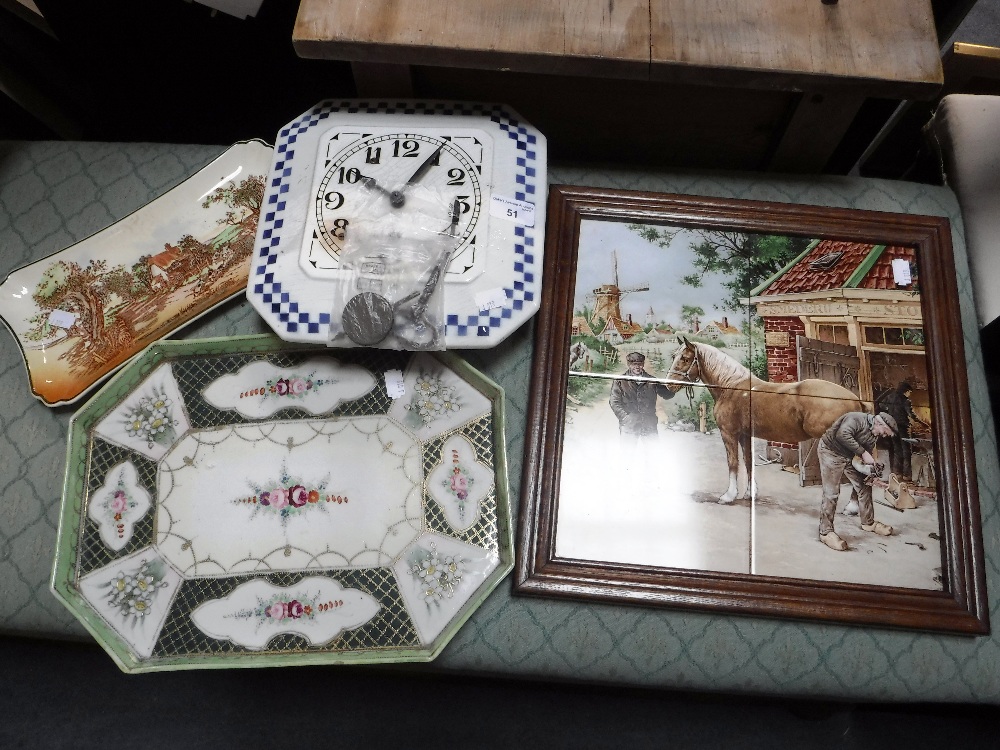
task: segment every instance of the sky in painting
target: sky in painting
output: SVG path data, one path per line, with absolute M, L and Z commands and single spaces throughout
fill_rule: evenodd
M 704 276 L 702 287 L 696 288 L 682 283 L 680 278 L 697 272 L 692 263 L 693 256 L 690 247 L 695 235 L 684 230 L 678 233 L 667 248 L 662 248 L 643 239 L 624 222 L 585 220 L 581 222 L 574 311 L 579 311 L 584 305 L 593 306 L 593 300 L 586 297 L 598 286 L 613 283 L 613 267 L 612 252 L 617 250 L 619 286 L 623 289 L 648 285 L 650 290 L 623 295 L 620 305 L 622 314 L 625 319 L 631 314 L 635 322 L 645 324 L 648 311 L 652 307 L 655 319 L 677 326 L 681 323 L 680 313 L 683 305 L 702 307 L 705 312 L 702 324 L 727 316 L 731 325 L 739 326 L 738 317 L 734 312 L 720 309 L 727 292 L 722 285 L 724 277 L 715 273 Z

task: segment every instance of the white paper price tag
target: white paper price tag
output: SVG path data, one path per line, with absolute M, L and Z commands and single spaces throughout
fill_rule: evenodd
M 905 259 L 897 258 L 892 260 L 892 268 L 894 281 L 897 285 L 904 286 L 909 286 L 912 282 L 911 270 L 909 261 Z
M 393 399 L 402 398 L 405 394 L 405 388 L 403 376 L 400 370 L 393 369 L 385 372 L 385 382 L 388 396 Z
M 491 309 L 502 308 L 506 304 L 507 298 L 503 288 L 499 287 L 492 289 L 484 290 L 475 294 L 474 297 L 477 308 L 481 311 L 486 311 Z
M 60 310 L 56 309 L 51 312 L 48 319 L 48 323 L 50 326 L 68 329 L 72 327 L 76 320 L 76 314 L 68 311 Z
M 511 221 L 522 226 L 533 227 L 535 223 L 535 208 L 534 204 L 495 194 L 491 196 L 490 215 Z

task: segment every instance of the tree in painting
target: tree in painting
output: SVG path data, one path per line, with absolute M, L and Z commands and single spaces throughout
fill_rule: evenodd
M 708 274 L 722 274 L 725 278 L 723 285 L 730 293 L 722 302 L 723 309 L 743 312 L 750 291 L 786 265 L 803 251 L 811 241 L 806 238 L 699 229 L 688 230 L 695 238 L 690 247 L 696 272 L 683 277 L 681 282 L 692 287 L 700 287 Z M 628 227 L 659 248 L 667 248 L 681 229 L 668 229 L 636 224 Z
M 42 340 L 49 335 L 48 316 L 56 310 L 72 313 L 76 319 L 70 333 L 79 337 L 90 346 L 100 346 L 106 342 L 110 333 L 107 325 L 109 305 L 125 303 L 133 297 L 135 290 L 135 280 L 132 274 L 121 265 L 109 269 L 105 260 L 92 260 L 85 266 L 72 262 L 60 261 L 52 264 L 43 274 L 32 297 L 39 311 L 31 320 L 32 326 L 26 336 L 33 340 Z
M 757 234 L 744 232 L 703 229 L 664 228 L 640 224 L 630 224 L 628 228 L 650 243 L 664 250 L 668 249 L 677 235 L 684 231 L 693 236 L 688 246 L 694 272 L 680 277 L 682 283 L 693 288 L 700 288 L 711 273 L 719 275 L 726 294 L 719 304 L 721 309 L 744 313 L 750 292 L 801 254 L 811 242 L 809 238 Z M 756 375 L 766 380 L 768 376 L 763 347 L 752 347 L 743 362 Z M 701 309 L 685 305 L 682 311 L 682 320 L 689 330 L 694 330 L 694 320 L 705 314 Z M 749 335 L 753 335 L 753 330 L 744 330 Z
M 229 209 L 222 222 L 231 226 L 240 228 L 243 233 L 255 234 L 264 194 L 264 177 L 260 175 L 252 175 L 237 185 L 231 183 L 224 187 L 216 188 L 202 203 L 202 208 L 208 208 L 215 203 L 222 203 Z
M 698 322 L 705 314 L 704 309 L 699 306 L 686 305 L 682 305 L 681 316 L 681 320 L 688 329 L 692 331 L 696 331 Z

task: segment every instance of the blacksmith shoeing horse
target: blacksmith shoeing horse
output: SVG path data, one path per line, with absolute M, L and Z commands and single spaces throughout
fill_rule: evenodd
M 741 498 L 749 498 L 753 487 L 753 465 L 752 442 L 754 437 L 780 442 L 794 443 L 821 436 L 843 413 L 865 410 L 858 397 L 846 388 L 819 378 L 785 383 L 774 383 L 762 380 L 753 375 L 750 370 L 714 346 L 690 342 L 684 337 L 678 337 L 679 344 L 669 370 L 667 388 L 676 393 L 682 388 L 700 382 L 708 388 L 715 402 L 714 413 L 726 449 L 729 473 L 729 488 L 718 500 L 725 505 L 737 499 L 739 458 L 741 449 L 748 480 Z

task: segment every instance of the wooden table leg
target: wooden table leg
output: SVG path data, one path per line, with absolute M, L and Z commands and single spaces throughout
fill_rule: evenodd
M 352 62 L 351 66 L 358 96 L 366 98 L 375 97 L 399 97 L 412 98 L 414 94 L 411 66 L 404 64 L 361 62 Z
M 768 171 L 802 173 L 820 173 L 841 141 L 865 99 L 864 96 L 848 91 L 828 92 L 807 92 L 802 95 L 789 120 L 776 149 L 767 166 Z

